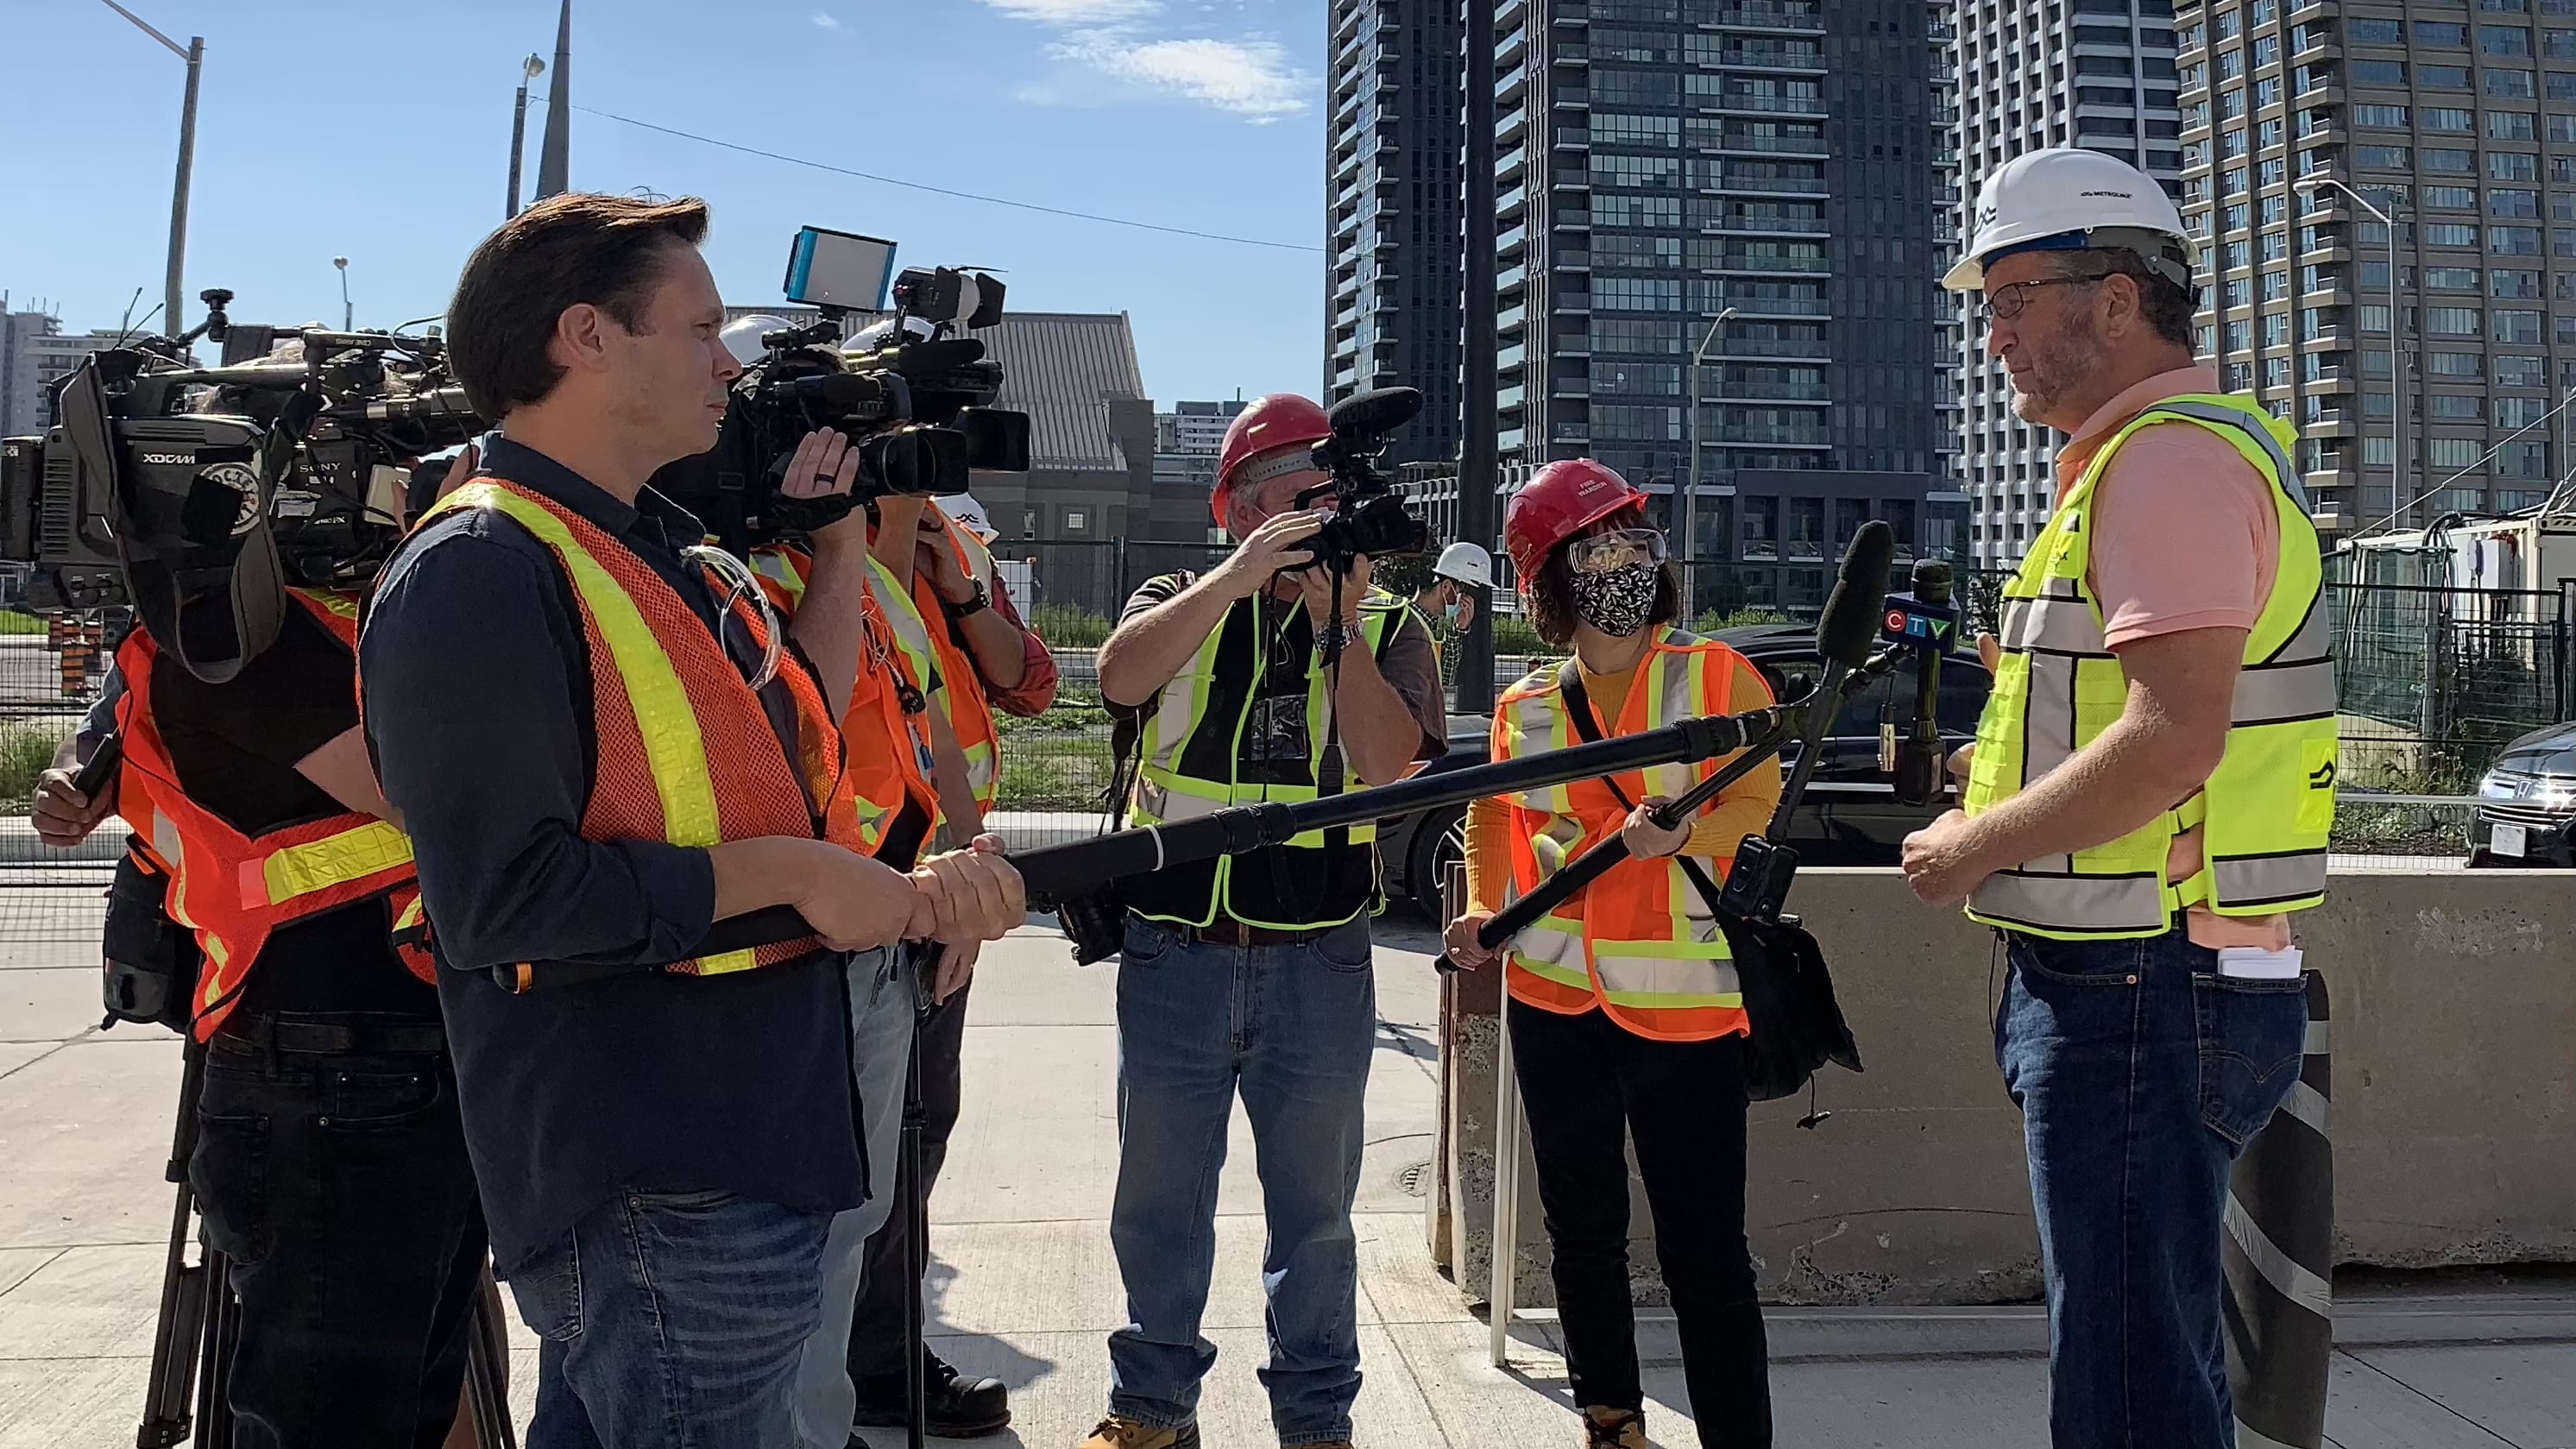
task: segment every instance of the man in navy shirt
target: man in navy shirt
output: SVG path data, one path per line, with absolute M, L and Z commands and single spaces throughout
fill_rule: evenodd
M 500 1270 L 544 1345 L 532 1446 L 790 1445 L 797 1352 L 820 1321 L 819 1260 L 831 1214 L 864 1201 L 865 1169 L 854 1126 L 847 954 L 907 939 L 994 940 L 1022 917 L 1019 881 L 988 840 L 904 874 L 812 834 L 730 838 L 709 848 L 583 834 L 608 748 L 597 722 L 583 592 L 555 547 L 497 506 L 436 516 L 410 539 L 382 577 L 360 648 L 365 717 L 387 798 L 404 812 L 433 929 L 464 1117 Z M 754 692 L 777 740 L 700 739 L 707 753 L 776 748 L 799 760 L 795 701 L 681 550 L 704 537 L 700 522 L 644 484 L 658 467 L 711 446 L 737 366 L 718 339 L 723 307 L 701 256 L 705 206 L 569 194 L 534 205 L 484 242 L 467 264 L 449 313 L 451 362 L 478 411 L 502 421 L 480 450 L 480 472 L 594 530 L 588 552 L 620 568 L 646 567 L 695 618 L 651 627 L 707 630 Z M 796 907 L 830 949 L 760 969 L 699 976 L 637 971 L 580 987 L 512 995 L 491 983 L 488 967 L 532 960 L 637 967 L 693 958 L 716 921 L 779 905 Z M 816 565 L 792 638 L 837 719 L 859 664 L 866 525 L 856 513 L 815 535 Z M 836 434 L 817 433 L 792 461 L 787 491 L 803 498 L 848 493 L 858 454 Z

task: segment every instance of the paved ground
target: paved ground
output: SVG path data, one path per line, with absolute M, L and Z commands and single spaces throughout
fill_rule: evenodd
M 98 1032 L 92 893 L 0 888 L 0 1378 L 0 1449 L 130 1445 L 145 1371 L 170 1197 L 161 1179 L 179 1059 L 169 1038 L 132 1028 Z M 936 1202 L 933 1333 L 955 1363 L 1011 1382 L 1019 1421 L 996 1445 L 1070 1446 L 1097 1416 L 1105 1386 L 1104 1333 L 1121 1320 L 1121 1297 L 1104 1227 L 1115 1161 L 1111 968 L 1075 969 L 1053 932 L 1032 928 L 987 955 L 967 1038 L 968 1107 Z M 1432 1154 L 1434 981 L 1416 928 L 1379 952 L 1380 1029 L 1361 1216 L 1362 1446 L 1572 1444 L 1574 1431 L 1552 1328 L 1528 1324 L 1507 1372 L 1486 1364 L 1484 1325 L 1426 1264 L 1419 1200 L 1406 1191 L 1404 1171 Z M 2559 1283 L 2512 1289 L 2431 1288 L 2346 1300 L 2330 1430 L 2343 1449 L 2576 1446 L 2576 1294 Z M 2034 1310 L 1781 1311 L 1771 1318 L 1783 1446 L 2041 1446 L 2045 1441 L 2041 1324 Z M 1239 1121 L 1221 1192 L 1220 1251 L 1208 1331 L 1222 1351 L 1201 1412 L 1210 1449 L 1271 1443 L 1254 1369 L 1261 1354 L 1260 1224 L 1249 1140 Z M 1693 1447 L 1668 1325 L 1645 1325 L 1658 1444 Z M 521 1338 L 514 1397 L 527 1410 L 528 1343 Z

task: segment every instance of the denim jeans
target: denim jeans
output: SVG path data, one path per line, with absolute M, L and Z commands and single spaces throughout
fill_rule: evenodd
M 809 1449 L 845 1449 L 851 1435 L 857 1399 L 847 1366 L 851 1327 L 869 1240 L 900 1208 L 895 1193 L 902 1102 L 914 1020 L 914 968 L 910 951 L 897 947 L 856 954 L 848 967 L 853 1060 L 869 1177 L 867 1203 L 832 1216 L 822 1255 L 821 1323 L 802 1349 L 797 1372 L 796 1417 L 800 1440 Z
M 537 1404 L 526 1442 L 533 1449 L 788 1449 L 796 1445 L 795 1396 L 799 1355 L 821 1322 L 820 1263 L 831 1214 L 798 1211 L 720 1191 L 653 1192 L 631 1189 L 586 1213 L 560 1243 L 543 1251 L 509 1281 L 521 1315 L 541 1339 Z
M 1363 1108 L 1375 1028 L 1371 942 L 1365 916 L 1304 945 L 1233 947 L 1190 942 L 1158 924 L 1130 916 L 1117 984 L 1121 1158 L 1110 1230 L 1127 1296 L 1129 1324 L 1110 1335 L 1111 1412 L 1160 1426 L 1190 1423 L 1216 1348 L 1200 1334 L 1215 1248 L 1214 1214 L 1232 1104 L 1239 1089 L 1253 1132 L 1268 1235 L 1263 1262 L 1269 1361 L 1260 1371 L 1281 1445 L 1300 1446 L 1346 1439 L 1360 1380 L 1356 1327 L 1356 1251 L 1351 1219 L 1364 1139 Z
M 262 1066 L 221 1055 L 208 1064 L 199 1104 L 199 1140 L 189 1168 L 209 1242 L 233 1258 L 229 1281 L 241 1302 L 241 1332 L 231 1365 L 232 1449 L 363 1444 L 431 1449 L 442 1442 L 457 1411 L 471 1317 L 486 1256 L 485 1230 L 466 1153 L 452 1070 L 444 1057 L 279 1054 Z
M 2008 933 L 2010 970 L 1994 1028 L 2006 1088 L 2021 1109 L 2051 1312 L 2051 1439 L 2058 1449 L 2228 1449 L 2236 1443 L 2221 1332 L 2222 1217 L 2231 1162 L 2287 1095 L 2300 1070 L 2306 1021 L 2302 980 L 2240 980 L 2216 975 L 2216 953 L 2190 943 L 2179 926 L 2160 937 L 2072 943 Z

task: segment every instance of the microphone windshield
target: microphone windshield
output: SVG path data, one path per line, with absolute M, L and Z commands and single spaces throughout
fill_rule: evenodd
M 1911 590 L 1917 600 L 1930 605 L 1947 605 L 1953 601 L 1954 571 L 1949 563 L 1934 558 L 1916 561 L 1911 573 Z
M 1424 399 L 1418 390 L 1408 387 L 1392 387 L 1358 393 L 1333 405 L 1327 412 L 1328 425 L 1337 433 L 1372 437 L 1381 436 L 1408 422 L 1422 410 Z
M 1837 579 L 1820 618 L 1815 639 L 1823 660 L 1856 669 L 1866 662 L 1870 646 L 1879 631 L 1895 544 L 1892 528 L 1882 520 L 1870 520 L 1859 529 L 1843 557 Z

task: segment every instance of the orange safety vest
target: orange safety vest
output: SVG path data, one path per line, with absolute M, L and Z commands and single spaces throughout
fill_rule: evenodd
M 1731 954 L 1709 905 L 1675 858 L 1628 860 L 1515 936 L 1506 953 L 1505 982 L 1515 1001 L 1564 1015 L 1598 1009 L 1627 1030 L 1661 1041 L 1697 1041 L 1750 1031 Z M 1725 715 L 1740 655 L 1723 643 L 1664 626 L 1642 658 L 1619 719 L 1601 731 L 1604 736 L 1637 734 L 1688 718 Z M 1618 833 L 1630 811 L 1601 779 L 1588 779 L 1507 796 L 1514 811 L 1509 899 L 1518 899 L 1583 852 Z M 1497 702 L 1491 756 L 1499 762 L 1581 742 L 1569 716 L 1556 666 L 1524 678 Z M 1615 778 L 1631 803 L 1653 794 L 1677 797 L 1716 771 L 1715 761 L 1627 772 Z M 1720 860 L 1711 875 L 1722 881 L 1728 863 Z
M 652 839 L 700 849 L 735 840 L 780 836 L 819 838 L 865 854 L 842 738 L 818 685 L 792 653 L 782 656 L 778 677 L 793 696 L 799 727 L 797 758 L 790 760 L 755 692 L 689 604 L 626 545 L 567 507 L 513 481 L 484 473 L 440 500 L 423 518 L 463 508 L 489 509 L 509 518 L 554 553 L 582 629 L 591 675 L 593 770 L 579 834 L 593 841 Z M 804 939 L 673 964 L 664 969 L 681 974 L 715 974 L 789 962 L 820 949 L 818 938 Z M 735 599 L 731 617 L 765 650 L 769 636 L 762 611 L 747 599 Z
M 864 849 L 873 856 L 908 802 L 920 809 L 930 826 L 922 838 L 925 849 L 942 820 L 927 713 L 933 664 L 929 635 L 881 564 L 870 558 L 871 580 L 861 602 L 864 634 L 860 664 L 842 726 L 845 737 L 857 744 L 847 752 L 851 794 Z M 780 544 L 754 550 L 749 560 L 764 592 L 782 616 L 792 617 L 804 598 L 813 558 L 802 546 Z M 915 860 L 887 861 L 897 869 L 911 869 Z
M 210 1040 L 237 1003 L 267 938 L 280 926 L 378 896 L 386 897 L 393 916 L 394 945 L 408 970 L 425 982 L 435 982 L 408 839 L 393 825 L 362 812 L 343 810 L 252 836 L 187 797 L 149 702 L 156 649 L 147 632 L 137 627 L 121 643 L 118 663 L 127 687 L 118 712 L 123 755 L 118 807 L 170 878 L 168 913 L 195 934 L 204 958 L 191 1007 L 195 1037 Z M 347 596 L 290 590 L 341 645 L 355 653 L 358 605 Z
M 990 816 L 998 797 L 998 737 L 992 709 L 981 676 L 927 574 L 916 568 L 911 587 L 920 616 L 932 624 L 929 630 L 945 685 L 944 704 L 964 760 L 967 778 L 980 815 Z M 949 520 L 942 531 L 961 568 L 970 578 L 991 573 L 989 565 L 980 572 L 962 528 Z

